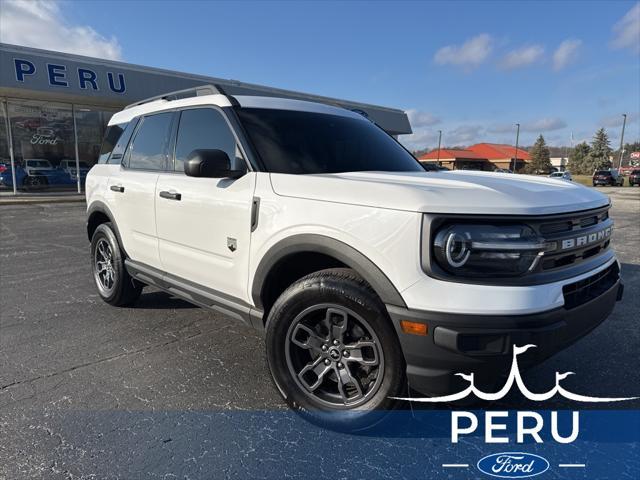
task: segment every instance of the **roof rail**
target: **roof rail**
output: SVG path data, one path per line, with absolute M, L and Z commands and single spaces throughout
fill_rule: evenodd
M 141 100 L 137 102 L 128 105 L 123 109 L 127 109 L 144 104 L 159 100 L 165 100 L 169 101 L 206 95 L 219 94 L 226 95 L 225 91 L 220 85 L 214 84 L 209 84 L 205 85 L 201 85 L 194 87 L 177 91 L 167 93 Z

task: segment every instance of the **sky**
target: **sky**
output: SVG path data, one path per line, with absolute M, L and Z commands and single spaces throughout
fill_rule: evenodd
M 436 148 L 440 129 L 443 146 L 467 145 L 479 142 L 515 143 L 516 123 L 521 123 L 520 145 L 531 145 L 541 133 L 549 144 L 559 146 L 590 139 L 597 128 L 605 127 L 615 148 L 619 143 L 623 112 L 628 115 L 625 141 L 640 140 L 640 1 L 575 1 L 325 2 L 98 1 L 0 0 L 0 41 L 248 82 L 398 108 L 408 111 L 414 134 L 399 138 L 410 149 Z

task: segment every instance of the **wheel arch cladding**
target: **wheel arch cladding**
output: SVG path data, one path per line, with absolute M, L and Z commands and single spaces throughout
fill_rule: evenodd
M 118 241 L 121 250 L 126 254 L 118 228 L 113 215 L 107 205 L 99 201 L 95 201 L 89 208 L 87 214 L 87 234 L 89 242 L 91 242 L 94 232 L 100 224 L 106 223 L 110 223 Z
M 370 284 L 383 303 L 406 308 L 406 304 L 398 291 L 387 277 L 374 262 L 354 248 L 340 241 L 330 237 L 314 234 L 298 234 L 282 240 L 270 248 L 260 261 L 253 280 L 251 293 L 255 305 L 265 312 L 265 319 L 275 298 L 269 298 L 268 292 L 269 286 L 283 265 L 286 267 L 288 261 L 302 254 L 320 256 L 334 261 L 335 263 L 320 266 L 310 271 L 305 271 L 299 278 L 295 278 L 284 287 L 282 291 L 295 281 L 314 271 L 341 266 L 351 268 Z

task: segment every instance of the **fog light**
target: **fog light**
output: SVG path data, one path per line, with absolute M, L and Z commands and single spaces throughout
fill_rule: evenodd
M 401 320 L 400 325 L 403 333 L 417 335 L 422 336 L 426 336 L 428 330 L 426 324 L 405 320 Z

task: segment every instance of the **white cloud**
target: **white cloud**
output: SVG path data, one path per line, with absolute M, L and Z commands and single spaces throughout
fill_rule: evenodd
M 491 133 L 500 133 L 515 132 L 516 128 L 515 124 L 496 124 L 488 127 L 487 131 Z
M 525 132 L 531 132 L 535 133 L 546 132 L 563 129 L 563 128 L 567 127 L 567 123 L 563 120 L 559 118 L 543 118 L 535 121 L 523 123 L 521 126 L 521 130 Z
M 487 34 L 480 34 L 468 40 L 461 45 L 449 45 L 440 49 L 435 53 L 434 60 L 437 64 L 444 65 L 448 64 L 469 69 L 476 67 L 485 61 L 492 51 L 492 46 L 493 42 L 491 36 Z
M 523 67 L 530 65 L 541 59 L 544 53 L 544 48 L 539 45 L 529 45 L 509 52 L 503 59 L 501 63 L 501 66 L 506 69 L 511 69 Z
M 437 117 L 427 112 L 423 112 L 415 109 L 411 109 L 406 111 L 411 125 L 413 129 L 434 125 L 440 123 L 441 120 Z
M 550 117 L 521 123 L 520 131 L 534 133 L 538 134 L 544 132 L 548 132 L 562 129 L 567 127 L 567 123 L 562 119 L 555 117 Z M 499 134 L 506 133 L 516 133 L 516 125 L 515 124 L 497 124 L 491 125 L 487 128 L 487 132 Z
M 109 59 L 121 59 L 121 48 L 116 38 L 112 37 L 108 39 L 87 25 L 70 25 L 65 19 L 57 2 L 52 0 L 14 1 L 2 0 L 0 7 L 0 41 L 7 43 Z
M 623 123 L 623 119 L 622 114 L 615 114 L 604 117 L 600 121 L 600 125 L 604 127 L 610 128 L 614 128 L 621 127 Z M 634 123 L 638 120 L 638 115 L 631 113 L 627 115 L 626 122 L 627 126 Z
M 446 133 L 446 139 L 447 145 L 468 145 L 479 141 L 484 132 L 484 127 L 477 125 L 461 125 L 447 132 Z
M 562 69 L 570 63 L 575 60 L 579 49 L 583 41 L 576 39 L 568 39 L 563 41 L 555 51 L 553 55 L 553 68 L 557 71 Z
M 629 48 L 635 53 L 640 53 L 640 2 L 634 5 L 625 15 L 622 19 L 617 22 L 613 27 L 614 37 L 610 44 L 615 48 Z
M 408 135 L 400 135 L 399 140 L 406 148 L 412 151 L 423 149 L 429 146 L 437 145 L 438 137 L 439 135 L 437 131 L 434 131 L 427 128 L 421 128 L 417 129 L 414 129 L 412 134 Z

